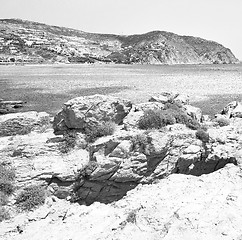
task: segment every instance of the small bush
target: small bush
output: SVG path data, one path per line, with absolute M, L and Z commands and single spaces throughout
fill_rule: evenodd
M 5 208 L 0 206 L 0 222 L 5 221 L 3 220 L 8 220 L 10 218 L 10 214 L 9 213 Z
M 159 129 L 167 125 L 178 123 L 184 124 L 188 127 L 195 130 L 199 128 L 200 124 L 189 116 L 181 109 L 178 107 L 174 107 L 172 103 L 173 108 L 162 110 L 149 110 L 145 111 L 144 115 L 139 119 L 138 125 L 140 129 L 150 129 L 154 128 L 155 129 Z
M 0 179 L 4 179 L 9 181 L 13 181 L 15 177 L 15 172 L 14 168 L 11 167 L 6 164 L 2 163 L 0 163 Z
M 0 165 L 0 192 L 2 192 L 7 195 L 11 195 L 13 193 L 14 189 L 14 187 L 12 183 L 15 177 L 15 173 L 14 169 L 2 163 Z
M 46 196 L 44 188 L 41 186 L 36 185 L 32 185 L 23 189 L 17 197 L 16 199 L 16 203 L 19 208 L 23 210 L 27 210 L 28 211 L 38 206 L 43 204 L 45 200 L 45 196 Z
M 227 126 L 231 123 L 230 122 L 229 119 L 220 117 L 220 118 L 215 119 L 215 120 L 219 125 L 220 127 Z
M 8 198 L 6 194 L 0 191 L 0 206 L 6 205 L 8 202 Z
M 75 147 L 76 143 L 77 133 L 74 131 L 68 131 L 63 134 L 63 142 L 59 143 L 58 148 L 61 153 L 67 153 L 72 149 Z
M 99 138 L 99 137 L 111 135 L 113 134 L 115 130 L 115 126 L 116 126 L 114 122 L 104 122 L 97 125 L 93 125 L 93 126 L 86 129 L 85 132 L 86 136 L 86 140 L 89 142 L 91 142 L 95 141 L 95 139 Z
M 0 191 L 6 194 L 7 195 L 11 195 L 13 193 L 14 189 L 14 188 L 13 184 L 9 181 L 3 179 L 1 180 L 0 178 Z
M 148 145 L 148 139 L 146 135 L 144 134 L 138 134 L 134 136 L 131 139 L 132 144 L 134 149 L 137 148 L 138 148 L 142 151 L 144 151 L 146 146 Z
M 153 129 L 158 129 L 165 126 L 165 125 L 161 118 L 161 111 L 159 110 L 149 110 L 145 111 L 143 116 L 140 119 L 138 123 L 139 128 L 142 129 L 150 129 L 155 128 Z
M 129 213 L 126 219 L 127 222 L 135 224 L 137 220 L 136 221 L 137 215 L 136 211 L 132 210 L 134 211 L 129 212 Z
M 200 140 L 205 143 L 209 142 L 209 134 L 203 130 L 202 129 L 198 129 L 196 132 L 196 138 Z

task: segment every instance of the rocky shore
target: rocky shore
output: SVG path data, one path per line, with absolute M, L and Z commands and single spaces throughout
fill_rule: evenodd
M 0 207 L 10 214 L 0 222 L 0 238 L 4 240 L 33 239 L 100 239 L 240 239 L 242 235 L 240 224 L 242 217 L 242 172 L 241 168 L 242 156 L 242 105 L 237 102 L 230 103 L 217 115 L 212 119 L 202 114 L 201 110 L 190 105 L 188 97 L 177 93 L 162 93 L 151 97 L 147 103 L 134 104 L 130 101 L 109 96 L 97 95 L 76 98 L 67 102 L 53 120 L 47 113 L 29 112 L 0 115 L 0 173 L 6 166 L 15 170 L 14 187 L 5 204 L 0 200 Z M 26 186 L 41 186 L 45 193 L 44 201 L 27 211 L 19 208 L 19 197 Z M 0 193 L 5 185 L 0 176 Z
M 13 113 L 17 110 L 15 109 L 22 108 L 25 103 L 26 102 L 20 101 L 5 101 L 2 99 L 0 99 L 0 115 L 2 114 Z

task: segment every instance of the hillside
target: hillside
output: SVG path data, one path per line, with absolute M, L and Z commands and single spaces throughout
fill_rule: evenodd
M 187 36 L 180 36 L 173 33 L 162 31 L 155 31 L 144 34 L 125 36 L 106 34 L 100 34 L 88 33 L 78 30 L 63 27 L 51 26 L 45 24 L 15 19 L 0 19 L 0 63 L 16 62 L 23 63 L 53 63 L 57 62 L 70 63 L 93 63 L 97 62 L 112 63 L 137 64 L 205 64 L 228 63 L 236 63 L 238 60 L 229 49 L 215 42 L 199 38 Z

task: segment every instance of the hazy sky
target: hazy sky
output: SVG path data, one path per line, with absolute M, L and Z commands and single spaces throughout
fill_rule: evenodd
M 107 33 L 126 34 L 143 33 L 155 30 L 161 30 L 173 32 L 182 35 L 190 35 L 216 41 L 231 49 L 237 58 L 242 59 L 242 0 L 0 0 L 0 18 L 18 18 L 40 22 L 48 24 L 74 28 L 89 32 Z

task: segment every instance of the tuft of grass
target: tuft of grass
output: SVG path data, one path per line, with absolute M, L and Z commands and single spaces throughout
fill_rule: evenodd
M 9 212 L 2 206 L 7 205 L 8 201 L 8 197 L 13 193 L 14 189 L 13 180 L 14 182 L 15 176 L 15 170 L 10 166 L 9 165 L 2 162 L 1 164 L 0 162 L 0 222 L 4 220 L 6 220 L 10 218 L 10 216 Z
M 132 210 L 134 211 L 129 212 L 127 217 L 126 220 L 127 222 L 131 223 L 136 224 L 137 219 L 136 221 L 137 216 L 135 215 L 137 215 L 136 211 Z
M 2 192 L 6 194 L 7 195 L 11 195 L 14 191 L 14 187 L 12 183 L 12 182 L 9 181 L 4 179 L 0 179 L 0 192 Z
M 0 222 L 5 221 L 3 220 L 8 220 L 10 218 L 10 214 L 9 213 L 5 208 L 0 206 Z
M 21 210 L 25 210 L 28 211 L 35 208 L 36 207 L 41 205 L 44 203 L 46 195 L 45 189 L 41 186 L 37 185 L 31 185 L 29 186 L 24 188 L 16 198 L 16 204 Z
M 14 190 L 14 186 L 12 182 L 14 181 L 15 176 L 15 172 L 13 168 L 8 166 L 8 165 L 1 163 L 0 166 L 0 192 L 1 192 L 7 195 L 11 195 L 12 194 Z
M 109 121 L 107 122 L 103 122 L 96 125 L 94 125 L 90 127 L 85 130 L 86 138 L 87 141 L 89 142 L 93 142 L 98 138 L 104 136 L 112 135 L 114 133 L 115 129 L 116 126 L 114 122 Z
M 209 134 L 205 131 L 201 129 L 198 129 L 196 132 L 196 138 L 200 140 L 204 143 L 210 142 L 209 141 Z
M 8 197 L 5 193 L 0 191 L 0 206 L 3 206 L 7 204 L 8 202 Z
M 230 120 L 226 118 L 221 117 L 214 120 L 219 124 L 220 127 L 227 126 L 230 124 Z
M 13 181 L 15 178 L 15 172 L 14 168 L 13 168 L 6 164 L 2 163 L 0 163 L 0 179 L 5 179 L 11 181 Z

